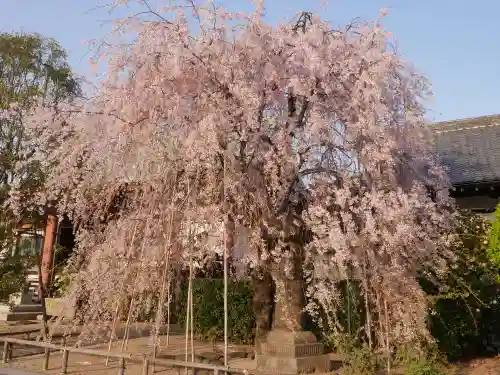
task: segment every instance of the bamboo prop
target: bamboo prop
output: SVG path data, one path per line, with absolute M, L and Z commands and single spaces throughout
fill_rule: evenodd
M 155 325 L 155 330 L 153 350 L 153 359 L 155 359 L 157 355 L 157 348 L 160 344 L 159 334 L 159 330 L 160 322 L 163 321 L 163 308 L 165 296 L 165 287 L 167 287 L 167 299 L 169 298 L 169 294 L 168 290 L 170 282 L 169 268 L 170 266 L 171 242 L 173 227 L 174 214 L 174 210 L 172 207 L 170 214 L 169 227 L 167 239 L 164 249 L 165 261 L 165 265 L 162 280 L 162 285 L 159 298 L 158 307 Z M 174 199 L 177 191 L 176 184 L 173 193 L 173 197 Z M 167 346 L 169 341 L 168 338 L 169 332 L 169 328 L 167 328 Z M 154 364 L 153 360 L 153 372 L 155 371 Z M 169 307 L 167 307 L 168 313 L 169 315 Z
M 194 315 L 193 294 L 192 276 L 193 272 L 192 271 L 193 267 L 192 262 L 192 258 L 191 256 L 190 267 L 190 288 L 189 292 L 190 294 L 190 320 L 191 342 L 191 362 L 194 362 L 194 352 L 195 354 L 194 345 Z
M 118 319 L 120 303 L 120 301 L 118 301 L 114 316 L 113 318 L 112 329 L 108 346 L 108 355 L 111 351 L 114 334 L 115 334 L 116 326 Z M 127 249 L 127 251 L 126 255 L 128 255 L 129 251 L 133 245 L 135 238 L 137 230 L 137 221 L 134 226 L 134 228 L 131 240 L 130 245 Z M 106 359 L 105 366 L 107 367 L 109 364 L 109 355 Z M 125 282 L 125 280 L 123 280 L 121 288 L 121 291 L 123 291 Z
M 108 355 L 111 351 L 112 345 L 114 332 L 115 332 L 118 315 L 120 303 L 117 303 L 113 319 L 112 328 L 112 329 L 108 346 Z M 109 356 L 107 356 L 106 359 L 105 366 L 108 367 L 109 363 Z
M 124 336 L 122 340 L 121 350 L 122 354 L 127 348 L 129 338 L 130 326 L 130 322 L 132 318 L 132 313 L 135 301 L 136 296 L 134 295 L 131 299 L 129 306 L 128 314 L 125 329 Z M 144 251 L 146 240 L 148 234 L 149 222 L 149 218 L 147 218 L 145 222 L 145 227 L 144 234 L 141 245 L 141 252 L 140 257 L 142 258 Z M 140 269 L 136 276 L 137 278 L 140 274 Z
M 227 258 L 228 256 L 227 251 L 228 244 L 229 246 L 227 224 L 224 227 L 224 239 L 225 239 L 223 259 L 224 277 L 224 297 L 223 295 L 224 303 L 224 366 L 227 367 L 228 365 L 228 297 L 228 269 Z M 226 159 L 224 158 L 223 185 L 223 190 L 224 200 L 227 200 L 226 181 Z M 227 207 L 227 212 L 225 212 L 226 217 L 225 218 L 226 222 L 228 220 L 229 210 Z M 225 207 L 230 202 L 224 202 Z
M 131 300 L 129 306 L 128 314 L 125 329 L 124 336 L 122 340 L 121 350 L 122 354 L 126 349 L 128 344 L 129 335 L 130 323 L 132 315 L 132 312 L 135 300 L 135 295 Z
M 191 361 L 194 362 L 194 350 L 193 327 L 193 302 L 192 285 L 193 269 L 192 254 L 190 249 L 189 274 L 187 303 L 186 324 L 186 332 L 185 353 L 185 357 L 186 363 L 188 360 L 188 344 L 190 341 L 191 351 Z
M 185 342 L 185 362 L 188 362 L 188 350 L 189 336 L 190 316 L 191 298 L 191 294 L 189 293 L 190 287 L 188 284 L 187 308 L 186 309 L 186 321 Z M 189 279 L 189 285 L 191 282 L 191 274 L 190 272 Z M 188 374 L 188 371 L 186 367 L 186 375 Z
M 187 363 L 188 359 L 189 330 L 192 322 L 191 317 L 192 311 L 192 292 L 191 294 L 192 286 L 192 237 L 192 225 L 191 216 L 189 212 L 188 229 L 188 235 L 189 257 L 189 270 L 188 291 L 186 313 L 186 319 L 185 342 L 185 360 Z M 190 186 L 188 180 L 188 193 L 189 205 L 191 202 L 191 191 Z M 192 362 L 194 362 L 194 351 L 192 350 L 191 351 Z M 186 367 L 186 375 L 189 373 Z M 191 331 L 194 329 L 191 327 Z M 193 349 L 193 345 L 190 346 Z
M 169 260 L 170 251 L 168 251 L 162 281 L 162 286 L 159 297 L 157 314 L 155 324 L 155 330 L 153 348 L 153 359 L 155 359 L 157 355 L 157 348 L 159 345 L 159 336 L 160 322 L 163 316 L 163 307 L 165 296 L 165 288 L 168 288 L 169 283 L 166 280 L 168 276 Z M 169 240 L 165 246 L 166 247 L 170 247 Z M 153 374 L 155 370 L 154 361 L 153 362 Z M 168 290 L 167 292 L 167 299 L 168 297 Z
M 167 326 L 166 343 L 167 347 L 169 346 L 170 330 L 170 324 L 171 310 L 170 306 L 171 300 L 171 279 L 172 275 L 170 274 L 169 273 L 167 288 Z
M 387 360 L 387 373 L 391 375 L 391 361 L 390 342 L 389 321 L 389 314 L 387 302 L 387 300 L 384 296 L 384 304 L 385 320 L 386 336 L 386 340 Z
M 366 315 L 366 322 L 365 326 L 366 334 L 368 339 L 368 343 L 370 350 L 373 348 L 372 337 L 372 325 L 371 312 L 368 297 L 369 292 L 368 288 L 367 273 L 366 256 L 363 263 L 363 279 L 364 299 Z

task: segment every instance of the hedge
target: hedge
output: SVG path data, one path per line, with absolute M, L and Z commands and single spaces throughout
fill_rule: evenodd
M 193 279 L 193 309 L 194 333 L 197 338 L 204 340 L 219 340 L 223 339 L 224 331 L 224 284 L 223 279 Z M 253 342 L 254 334 L 255 319 L 252 307 L 253 289 L 250 281 L 229 281 L 228 288 L 228 333 L 232 343 L 241 344 L 249 344 Z M 185 327 L 188 289 L 187 281 L 183 286 L 183 294 L 177 310 L 177 317 L 180 324 Z

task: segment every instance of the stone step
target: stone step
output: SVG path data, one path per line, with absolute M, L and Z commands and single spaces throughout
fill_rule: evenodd
M 37 312 L 7 312 L 9 313 L 0 312 L 0 321 L 27 321 L 36 320 L 38 315 L 41 313 Z
M 7 304 L 0 304 L 0 314 L 17 313 L 24 313 L 28 312 L 33 313 L 41 313 L 42 311 L 42 306 L 39 304 L 24 304 L 11 306 Z
M 15 313 L 33 312 L 40 313 L 43 311 L 42 308 L 41 304 L 22 304 L 13 307 L 12 312 Z

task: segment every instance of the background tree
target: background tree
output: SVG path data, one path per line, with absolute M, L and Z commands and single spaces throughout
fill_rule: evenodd
M 66 61 L 67 54 L 55 40 L 36 34 L 10 33 L 0 33 L 0 203 L 3 207 L 0 224 L 1 246 L 3 257 L 0 267 L 0 279 L 6 282 L 10 280 L 12 286 L 9 291 L 19 292 L 18 286 L 24 284 L 24 272 L 20 272 L 25 266 L 17 254 L 13 256 L 10 252 L 15 245 L 15 229 L 20 218 L 13 215 L 11 203 L 16 201 L 8 199 L 14 191 L 21 200 L 33 196 L 43 183 L 43 172 L 38 161 L 32 158 L 33 154 L 25 125 L 26 118 L 38 104 L 54 107 L 61 101 L 69 99 L 80 94 L 80 88 L 77 80 L 73 75 Z M 44 218 L 36 211 L 24 210 L 21 218 L 36 223 Z M 19 162 L 23 162 L 23 168 L 17 168 Z

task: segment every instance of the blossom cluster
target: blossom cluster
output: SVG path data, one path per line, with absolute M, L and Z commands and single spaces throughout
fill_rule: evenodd
M 165 267 L 203 253 L 220 253 L 236 233 L 227 228 L 245 228 L 245 253 L 237 258 L 252 265 L 284 264 L 285 273 L 305 273 L 310 313 L 326 308 L 335 319 L 335 280 L 351 276 L 361 278 L 367 306 L 381 344 L 386 336 L 395 341 L 414 341 L 426 335 L 426 304 L 415 275 L 423 263 L 440 268 L 441 250 L 447 245 L 451 219 L 446 176 L 431 154 L 425 133 L 423 100 L 429 92 L 427 81 L 390 50 L 390 36 L 378 22 L 335 28 L 315 15 L 304 13 L 295 25 L 285 23 L 274 26 L 264 22 L 263 2 L 258 2 L 252 14 L 233 13 L 209 3 L 158 10 L 156 19 L 132 23 L 137 36 L 135 43 L 109 45 L 107 74 L 97 95 L 89 101 L 59 107 L 57 113 L 42 110 L 33 118 L 31 130 L 36 132 L 36 156 L 48 172 L 47 183 L 35 198 L 39 205 L 54 204 L 78 225 L 78 252 L 81 265 L 79 290 L 87 293 L 92 319 L 114 311 L 125 295 L 141 300 L 160 289 Z M 300 258 L 302 270 L 296 270 Z

